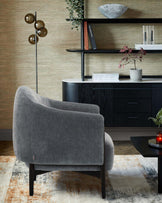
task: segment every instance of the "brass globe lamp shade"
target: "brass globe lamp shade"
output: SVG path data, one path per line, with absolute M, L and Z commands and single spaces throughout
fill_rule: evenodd
M 45 23 L 41 20 L 37 20 L 34 24 L 35 29 L 39 30 L 40 29 L 45 27 Z
M 46 28 L 42 27 L 44 28 L 39 28 L 41 29 L 37 30 L 38 35 L 41 37 L 45 37 L 46 36 L 48 32 Z
M 25 15 L 25 19 L 24 17 L 26 23 L 31 24 L 35 21 L 35 16 L 33 14 L 29 13 Z
M 28 39 L 29 43 L 34 44 L 37 42 L 38 44 L 39 39 L 37 35 L 33 34 L 31 35 L 30 35 Z

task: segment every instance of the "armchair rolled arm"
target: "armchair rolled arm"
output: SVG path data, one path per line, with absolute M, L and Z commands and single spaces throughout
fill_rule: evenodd
M 99 114 L 81 112 L 73 111 L 62 110 L 48 107 L 38 104 L 34 104 L 31 112 L 30 113 L 30 118 L 32 119 L 26 121 L 25 128 L 25 134 L 22 136 L 30 136 L 29 138 L 31 149 L 30 156 L 26 162 L 30 161 L 30 163 L 40 164 L 73 165 L 102 165 L 104 160 L 104 118 Z
M 94 104 L 77 103 L 73 102 L 59 101 L 54 100 L 42 97 L 42 98 L 45 102 L 45 103 L 54 108 L 65 110 L 78 111 L 83 112 L 98 113 L 100 112 L 99 106 L 98 106 Z

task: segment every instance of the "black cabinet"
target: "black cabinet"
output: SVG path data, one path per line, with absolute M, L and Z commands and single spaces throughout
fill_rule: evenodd
M 73 82 L 69 82 L 63 81 L 63 100 L 66 101 L 85 103 L 90 103 L 99 105 L 101 114 L 105 117 L 105 126 L 118 127 L 150 127 L 154 124 L 147 118 L 150 116 L 155 116 L 157 112 L 162 106 L 162 83 L 118 83 L 107 83 Z

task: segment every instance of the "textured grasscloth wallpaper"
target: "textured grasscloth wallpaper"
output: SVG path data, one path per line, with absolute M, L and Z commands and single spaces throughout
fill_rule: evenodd
M 14 95 L 18 86 L 25 85 L 35 89 L 35 47 L 29 44 L 27 39 L 30 34 L 34 34 L 33 23 L 32 25 L 24 23 L 24 17 L 26 13 L 37 11 L 38 13 L 38 19 L 43 19 L 48 29 L 48 36 L 40 39 L 38 45 L 39 87 L 39 94 L 55 99 L 60 100 L 62 99 L 62 79 L 71 78 L 80 78 L 80 54 L 76 53 L 68 53 L 64 50 L 67 48 L 78 48 L 80 45 L 80 32 L 71 30 L 70 26 L 71 25 L 64 20 L 69 16 L 66 10 L 66 4 L 64 0 L 46 0 L 42 1 L 38 0 L 33 1 L 29 0 L 0 0 L 0 129 L 7 129 L 12 127 L 12 114 Z M 130 47 L 134 47 L 134 43 L 142 43 L 142 24 L 133 25 L 129 24 L 117 25 L 107 25 L 105 24 L 93 26 L 93 28 L 98 48 L 120 48 L 124 45 L 129 45 Z M 145 17 L 162 17 L 161 9 L 162 7 L 162 0 L 138 0 L 134 1 L 130 0 L 86 0 L 86 13 L 87 17 L 103 17 L 97 10 L 97 6 L 107 3 L 121 3 L 129 7 L 129 10 L 122 16 L 123 18 L 130 17 L 134 18 Z M 93 72 L 119 72 L 122 74 L 129 74 L 129 68 L 127 67 L 121 70 L 118 69 L 118 64 L 120 59 L 120 55 L 110 55 L 104 54 L 102 55 L 89 55 L 86 59 L 86 73 L 90 74 Z M 143 68 L 144 74 L 162 74 L 162 54 L 148 54 L 143 62 L 138 66 Z M 162 43 L 162 25 L 155 25 L 155 39 L 156 43 Z

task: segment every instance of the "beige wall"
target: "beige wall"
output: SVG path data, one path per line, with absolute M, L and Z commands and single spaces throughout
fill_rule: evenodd
M 26 13 L 37 11 L 38 13 L 38 19 L 43 19 L 48 30 L 48 36 L 40 39 L 38 45 L 39 86 L 39 94 L 60 100 L 62 99 L 62 79 L 71 78 L 80 78 L 80 55 L 76 53 L 69 53 L 64 50 L 67 48 L 78 48 L 80 45 L 80 33 L 77 31 L 72 31 L 70 28 L 70 24 L 65 21 L 68 16 L 66 9 L 66 4 L 64 0 L 47 0 L 43 1 L 37 0 L 33 1 L 29 0 L 0 0 L 0 85 L 0 129 L 7 129 L 12 127 L 12 112 L 14 95 L 18 86 L 25 85 L 35 89 L 35 47 L 29 44 L 27 39 L 29 35 L 34 33 L 33 24 L 29 25 L 24 22 L 24 17 Z M 120 48 L 124 45 L 128 45 L 134 48 L 134 43 L 142 43 L 142 25 L 108 25 L 97 25 L 93 27 L 98 48 Z M 86 8 L 88 17 L 102 17 L 102 15 L 98 12 L 97 7 L 105 3 L 122 3 L 129 7 L 129 10 L 121 17 L 156 17 L 162 17 L 161 12 L 162 4 L 162 0 L 138 0 L 134 1 L 128 0 L 99 0 L 87 0 L 87 4 Z M 119 72 L 122 74 L 129 74 L 129 68 L 127 67 L 121 70 L 118 69 L 118 64 L 121 56 L 117 55 L 110 55 L 104 54 L 102 55 L 93 55 L 87 56 L 86 67 L 87 65 L 86 73 L 90 74 L 93 72 Z M 143 68 L 144 74 L 162 74 L 162 70 L 161 66 L 162 62 L 162 58 L 160 54 L 155 55 L 148 54 L 143 63 L 138 65 Z M 162 43 L 162 26 L 155 25 L 156 43 Z

